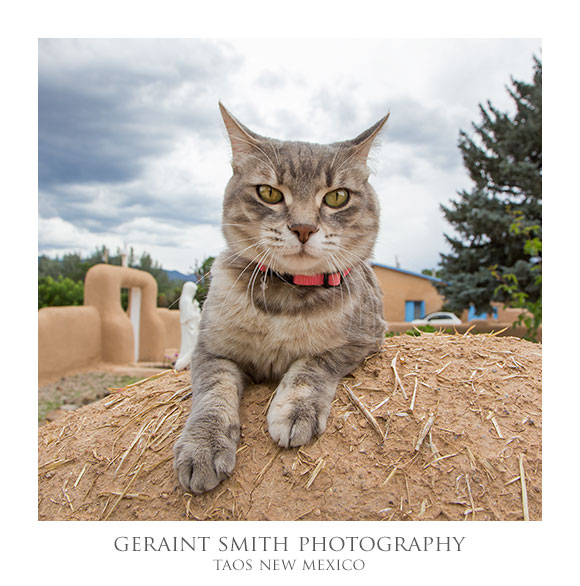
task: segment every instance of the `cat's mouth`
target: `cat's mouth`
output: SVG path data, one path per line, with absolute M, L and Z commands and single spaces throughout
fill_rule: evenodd
M 304 248 L 303 248 L 297 252 L 291 253 L 287 256 L 292 256 L 299 259 L 304 258 L 315 258 L 315 255 L 310 252 Z
M 286 257 L 301 258 L 314 258 L 320 256 L 320 249 L 315 245 L 311 244 L 311 242 L 299 243 L 296 242 L 290 245 L 287 244 L 282 250 L 282 255 Z
M 279 257 L 279 263 L 281 272 L 285 272 L 291 274 L 313 273 L 326 272 L 325 265 L 326 265 L 320 255 L 303 247 L 299 250 L 295 250 L 282 253 Z
M 306 263 L 311 264 L 320 261 L 320 256 L 311 251 L 310 251 L 303 247 L 300 250 L 288 252 L 281 255 L 286 262 L 291 262 Z

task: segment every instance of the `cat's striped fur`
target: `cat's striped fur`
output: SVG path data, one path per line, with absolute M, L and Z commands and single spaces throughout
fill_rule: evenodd
M 382 294 L 368 262 L 378 232 L 379 212 L 378 198 L 368 182 L 367 158 L 373 141 L 385 122 L 387 116 L 353 140 L 325 145 L 269 139 L 254 134 L 220 106 L 231 143 L 233 173 L 225 192 L 222 226 L 228 249 L 214 261 L 210 290 L 203 309 L 197 348 L 192 363 L 192 410 L 175 448 L 175 469 L 183 488 L 197 494 L 211 489 L 232 472 L 240 433 L 239 403 L 244 387 L 250 382 L 273 381 L 279 383 L 267 416 L 269 432 L 274 441 L 285 447 L 302 445 L 323 432 L 338 382 L 381 344 L 386 327 L 382 313 Z M 351 269 L 339 287 L 301 286 L 288 282 L 288 274 L 344 273 Z M 345 206 L 334 209 L 323 203 L 325 194 L 341 187 L 351 194 Z M 265 203 L 257 194 L 256 186 L 269 185 L 282 192 L 283 200 L 277 204 Z M 294 226 L 310 226 L 312 232 L 304 243 Z M 266 265 L 271 270 L 262 272 L 259 265 Z

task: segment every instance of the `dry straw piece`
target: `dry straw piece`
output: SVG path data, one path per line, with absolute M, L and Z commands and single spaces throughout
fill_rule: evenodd
M 493 412 L 491 411 L 490 410 L 486 419 L 490 420 L 494 427 L 498 436 L 500 439 L 504 439 L 504 437 L 502 433 L 498 423 Z
M 417 389 L 418 385 L 418 378 L 416 378 L 415 381 L 412 399 L 409 407 L 409 411 L 412 413 L 414 409 L 415 402 Z
M 396 368 L 396 362 L 400 352 L 398 350 L 391 363 L 391 367 L 393 371 L 395 378 L 395 386 L 393 392 L 396 392 L 397 386 L 400 387 L 404 397 L 406 399 L 408 398 L 405 390 Z
M 324 458 L 320 457 L 317 461 L 316 465 L 310 477 L 305 486 L 305 489 L 308 490 L 312 485 L 314 481 L 325 465 L 325 461 Z
M 432 412 L 428 419 L 420 433 L 420 434 L 415 446 L 415 452 L 419 451 L 423 443 L 425 438 L 429 433 L 434 422 L 435 416 Z
M 348 394 L 349 398 L 358 409 L 369 422 L 375 431 L 378 433 L 382 440 L 384 440 L 385 434 L 381 429 L 377 421 L 370 411 L 365 407 L 355 394 L 351 390 L 346 383 L 343 383 L 343 387 L 344 387 Z
M 523 454 L 520 454 L 519 459 L 519 463 L 521 486 L 522 501 L 523 515 L 524 521 L 530 521 L 529 513 L 527 492 L 524 467 L 523 460 Z

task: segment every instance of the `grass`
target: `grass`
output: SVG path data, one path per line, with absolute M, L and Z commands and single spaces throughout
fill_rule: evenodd
M 38 422 L 41 426 L 46 420 L 47 415 L 52 411 L 60 409 L 64 405 L 74 405 L 79 407 L 101 399 L 109 394 L 108 387 L 124 387 L 138 381 L 139 377 L 98 372 L 71 375 L 53 383 L 40 388 L 38 398 Z
M 46 400 L 44 401 L 39 401 L 38 408 L 38 423 L 40 424 L 44 423 L 49 412 L 55 410 L 59 409 L 63 404 L 62 400 Z
M 422 332 L 427 333 L 432 333 L 439 332 L 447 334 L 454 334 L 453 330 L 448 328 L 446 329 L 436 328 L 432 326 L 428 325 L 422 326 L 416 326 L 415 328 L 407 330 L 404 332 L 394 332 L 390 331 L 386 332 L 385 337 L 388 338 L 401 335 L 420 336 Z

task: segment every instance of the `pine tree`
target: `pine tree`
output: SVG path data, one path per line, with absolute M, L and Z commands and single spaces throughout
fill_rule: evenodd
M 451 247 L 450 254 L 441 254 L 439 277 L 447 283 L 437 286 L 446 299 L 446 308 L 459 312 L 473 304 L 478 312 L 491 311 L 490 301 L 501 301 L 509 304 L 512 298 L 505 287 L 497 287 L 505 276 L 514 274 L 520 289 L 531 303 L 541 298 L 541 271 L 538 279 L 538 270 L 541 266 L 541 251 L 532 253 L 526 242 L 532 229 L 536 238 L 541 242 L 542 116 L 542 63 L 535 57 L 533 83 L 511 80 L 512 88 L 506 88 L 515 103 L 515 115 L 499 112 L 488 100 L 486 108 L 480 104 L 481 124 L 473 124 L 474 133 L 472 137 L 460 130 L 459 145 L 465 166 L 475 185 L 471 191 L 458 192 L 459 198 L 441 208 L 446 219 L 455 229 L 456 235 L 444 235 Z

